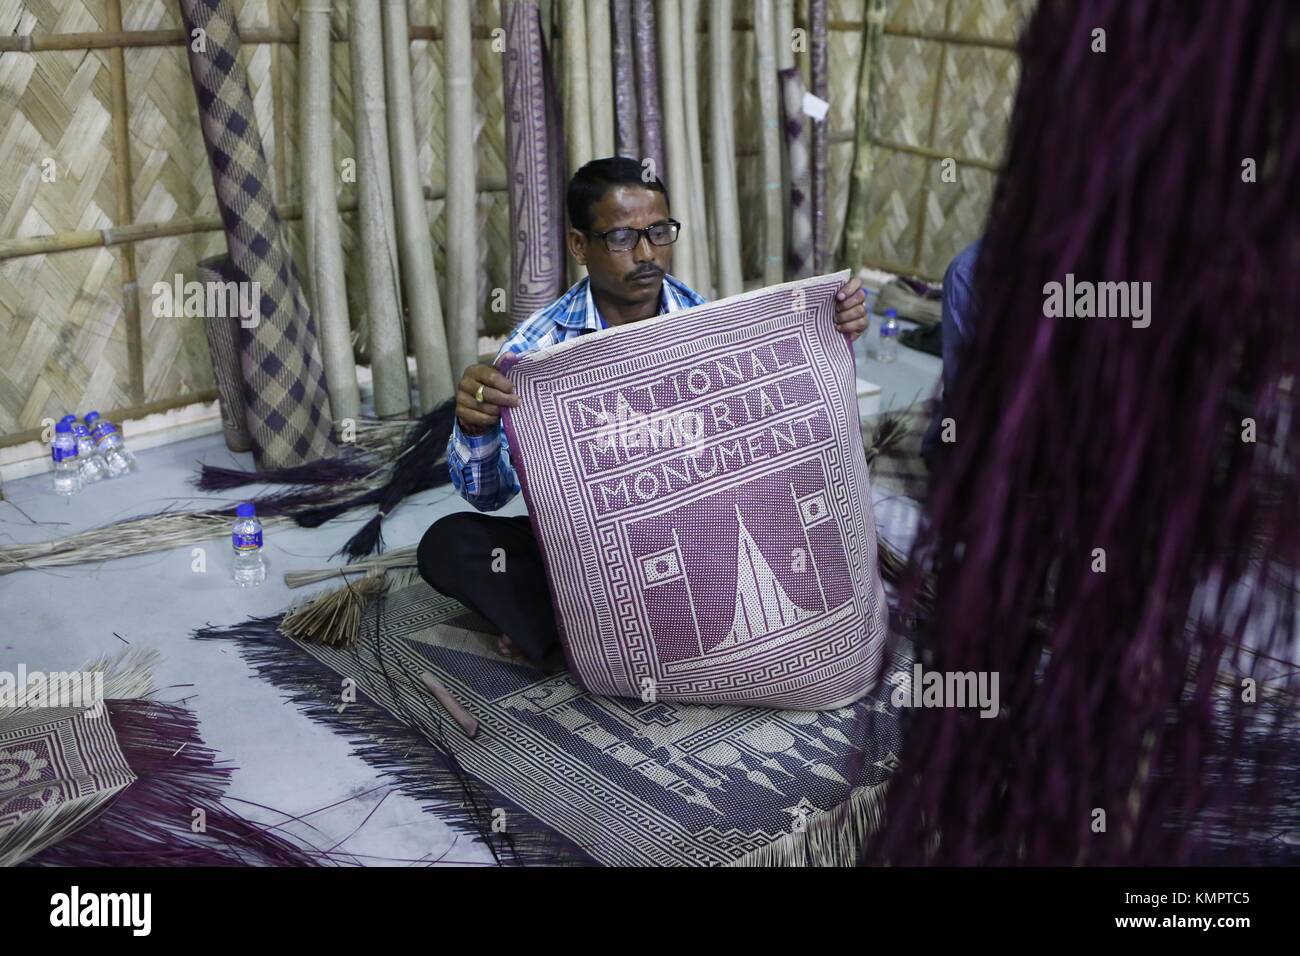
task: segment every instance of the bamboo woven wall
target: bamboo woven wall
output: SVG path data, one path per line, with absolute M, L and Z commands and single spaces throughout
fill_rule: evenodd
M 154 318 L 150 292 L 154 282 L 197 278 L 196 262 L 225 249 L 190 80 L 177 5 L 171 0 L 0 0 L 0 169 L 0 312 L 0 446 L 32 440 L 43 419 L 97 407 L 123 417 L 215 397 L 200 319 Z M 1017 75 L 1012 40 L 1031 0 L 893 0 L 884 40 L 878 171 L 870 196 L 869 264 L 932 276 L 940 275 L 949 257 L 980 233 Z M 303 264 L 296 144 L 297 0 L 235 0 L 259 129 L 295 257 Z M 501 60 L 489 41 L 500 20 L 498 0 L 474 0 L 474 79 L 479 199 L 480 303 L 487 332 L 503 331 L 505 317 L 490 311 L 491 290 L 508 286 L 509 256 Z M 440 0 L 410 0 L 417 140 L 440 279 L 443 271 Z M 864 0 L 831 0 L 831 241 L 837 246 L 847 200 Z M 746 275 L 759 275 L 758 123 L 736 123 Z M 354 154 L 346 28 L 349 0 L 338 0 L 334 16 L 334 136 L 336 165 Z M 752 29 L 747 3 L 739 2 L 735 20 L 737 117 L 757 116 Z M 362 343 L 366 342 L 353 185 L 342 186 L 342 223 L 351 311 Z M 699 44 L 702 96 L 708 96 L 706 10 L 701 13 Z M 939 182 L 939 160 L 958 159 L 959 183 Z M 55 181 L 42 180 L 46 159 L 55 162 Z M 797 25 L 806 25 L 806 0 L 800 3 Z

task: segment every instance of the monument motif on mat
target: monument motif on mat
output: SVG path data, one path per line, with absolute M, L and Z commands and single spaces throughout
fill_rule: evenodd
M 853 354 L 833 323 L 834 297 L 847 273 L 778 286 L 574 340 L 502 362 L 522 401 L 504 415 L 510 446 L 545 560 L 560 633 L 574 674 L 592 693 L 705 702 L 760 703 L 790 708 L 831 709 L 847 705 L 870 690 L 878 675 L 886 615 L 856 402 Z

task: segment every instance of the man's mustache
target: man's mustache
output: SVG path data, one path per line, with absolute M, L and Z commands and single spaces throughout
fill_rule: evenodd
M 640 278 L 648 276 L 654 276 L 658 277 L 663 275 L 663 270 L 656 267 L 647 267 L 636 270 L 625 277 L 625 281 L 633 281 Z

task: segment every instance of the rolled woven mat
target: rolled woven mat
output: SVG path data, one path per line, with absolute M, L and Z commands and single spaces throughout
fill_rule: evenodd
M 789 236 L 787 252 L 787 278 L 792 280 L 809 277 L 813 274 L 814 261 L 812 207 L 810 199 L 811 185 L 808 142 L 803 107 L 804 85 L 797 66 L 779 71 L 782 94 L 784 121 L 783 126 L 789 170 L 788 210 L 789 222 Z
M 544 42 L 538 5 L 532 0 L 506 0 L 503 11 L 506 34 L 506 54 L 504 66 L 512 289 L 510 315 L 516 324 L 555 300 L 563 292 L 564 268 L 563 153 L 562 132 L 558 122 L 558 96 Z
M 205 315 L 204 327 L 217 386 L 225 441 L 230 451 L 241 452 L 251 450 L 252 444 L 248 429 L 243 390 L 242 365 L 240 346 L 240 317 L 236 315 Z M 201 281 L 206 285 L 233 282 L 229 257 L 224 254 L 207 258 L 198 263 Z
M 257 130 L 247 77 L 239 57 L 240 41 L 231 0 L 180 0 L 187 35 L 198 38 L 186 46 L 207 151 L 236 281 L 256 282 L 260 288 L 260 306 L 253 327 L 240 329 L 246 417 L 258 468 L 286 467 L 332 456 L 338 452 L 331 436 L 331 411 L 315 326 L 300 287 L 297 272 L 282 240 L 268 171 Z
M 652 160 L 656 177 L 666 176 L 664 143 L 659 94 L 656 18 L 653 0 L 633 0 L 633 34 L 640 131 L 640 158 Z
M 613 42 L 613 69 L 615 112 L 616 149 L 617 155 L 640 159 L 639 111 L 636 84 L 632 8 L 632 0 L 612 0 Z

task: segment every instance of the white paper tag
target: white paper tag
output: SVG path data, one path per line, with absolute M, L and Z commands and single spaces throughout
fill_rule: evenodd
M 802 105 L 803 112 L 818 122 L 824 119 L 829 109 L 829 102 L 809 92 L 805 92 Z

